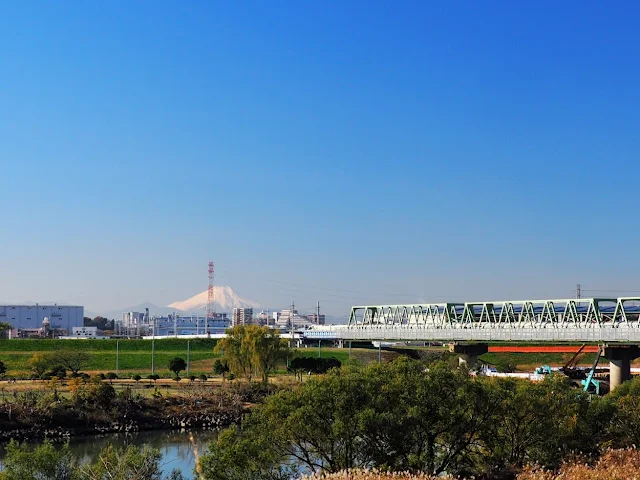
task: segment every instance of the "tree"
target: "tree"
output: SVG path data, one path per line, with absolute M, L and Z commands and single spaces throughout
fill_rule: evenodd
M 246 332 L 247 326 L 242 325 L 238 325 L 226 330 L 227 336 L 219 341 L 214 348 L 214 352 L 222 354 L 222 360 L 235 375 L 243 376 L 251 381 L 253 370 L 253 355 L 252 346 L 248 339 Z
M 35 377 L 41 377 L 46 371 L 49 367 L 50 363 L 49 357 L 39 352 L 35 352 L 30 358 L 27 363 L 29 367 L 33 373 Z
M 125 448 L 118 449 L 112 446 L 108 446 L 102 450 L 97 460 L 92 464 L 82 466 L 78 468 L 79 478 L 90 480 L 101 480 L 105 479 L 118 480 L 144 479 L 157 480 L 164 478 L 161 472 L 160 463 L 162 456 L 159 450 L 147 447 L 139 447 L 130 445 Z M 183 477 L 174 471 L 171 478 L 176 480 Z
M 279 331 L 271 329 L 266 326 L 262 327 L 255 325 L 250 325 L 246 331 L 251 346 L 253 362 L 262 376 L 262 381 L 265 385 L 268 381 L 268 375 L 275 367 L 277 362 L 287 357 L 289 351 L 288 342 L 280 337 Z
M 79 372 L 79 371 L 87 367 L 91 356 L 85 352 L 74 350 L 61 350 L 54 353 L 51 359 L 51 363 L 61 366 L 70 371 L 76 376 Z
M 213 365 L 213 373 L 217 375 L 222 375 L 222 376 L 224 380 L 224 377 L 225 373 L 229 372 L 229 368 L 225 361 L 223 363 L 220 359 L 216 359 Z
M 177 469 L 167 476 L 162 475 L 160 462 L 162 458 L 159 450 L 147 447 L 128 446 L 118 449 L 112 446 L 108 446 L 101 451 L 98 457 L 94 462 L 80 465 L 73 459 L 68 444 L 57 450 L 48 440 L 32 449 L 27 443 L 20 444 L 12 440 L 6 447 L 6 455 L 3 460 L 4 468 L 0 475 L 1 480 L 106 480 L 185 480 Z
M 5 365 L 1 360 L 0 362 L 0 377 L 4 376 L 6 374 L 7 370 L 6 366 Z
M 12 325 L 6 322 L 0 322 L 0 338 L 6 338 L 7 334 L 7 332 L 13 328 Z
M 269 372 L 274 368 L 278 361 L 286 357 L 288 353 L 288 346 L 286 341 L 280 338 L 279 332 L 268 328 L 255 325 L 238 325 L 226 331 L 227 336 L 218 342 L 214 351 L 222 354 L 222 363 L 226 363 L 232 373 L 242 376 L 251 381 L 254 371 L 258 371 L 261 375 L 263 383 L 267 383 Z
M 0 476 L 4 480 L 21 480 L 44 479 L 71 480 L 75 477 L 74 473 L 75 465 L 68 444 L 57 450 L 50 441 L 46 440 L 40 445 L 32 449 L 26 442 L 21 444 L 12 439 L 6 447 L 6 455 L 3 460 L 4 468 Z
M 184 370 L 185 370 L 187 366 L 185 360 L 179 357 L 175 357 L 169 361 L 168 368 L 171 372 L 173 372 L 176 377 L 179 377 L 179 373 Z
M 576 391 L 565 376 L 552 374 L 546 377 L 543 382 L 532 382 L 515 379 L 503 379 L 497 382 L 485 382 L 485 388 L 490 389 L 499 401 L 497 413 L 499 421 L 489 423 L 481 434 L 481 439 L 486 448 L 481 461 L 476 465 L 488 475 L 496 475 L 498 471 L 507 475 L 527 464 L 534 463 L 548 469 L 556 469 L 572 451 L 578 451 L 586 455 L 597 450 L 597 440 L 602 434 L 605 428 L 591 428 L 589 411 L 590 405 L 588 396 Z

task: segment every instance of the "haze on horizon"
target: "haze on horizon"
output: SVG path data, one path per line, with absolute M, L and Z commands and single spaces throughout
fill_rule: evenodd
M 105 3 L 6 2 L 0 5 L 0 155 L 2 222 L 0 246 L 0 302 L 51 300 L 84 305 L 88 311 L 104 311 L 150 301 L 160 306 L 188 298 L 206 289 L 206 263 L 216 261 L 216 282 L 263 306 L 282 307 L 294 300 L 301 311 L 311 311 L 318 299 L 328 314 L 346 315 L 351 304 L 572 296 L 576 282 L 587 291 L 640 292 L 637 211 L 640 140 L 640 45 L 637 3 L 556 2 L 471 4 L 410 2 L 273 3 L 116 1 Z

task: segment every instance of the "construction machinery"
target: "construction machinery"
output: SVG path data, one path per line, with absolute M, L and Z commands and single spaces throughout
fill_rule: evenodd
M 552 372 L 551 367 L 548 365 L 543 365 L 538 367 L 534 370 L 534 374 L 543 375 L 551 374 Z
M 599 361 L 602 355 L 604 350 L 604 346 L 599 346 L 597 354 L 595 360 L 591 369 L 588 374 L 586 379 L 582 380 L 581 383 L 583 387 L 583 391 L 589 393 L 593 393 L 597 395 L 604 393 L 604 385 L 602 381 L 594 378 Z
M 585 379 L 586 375 L 583 369 L 577 368 L 576 366 L 578 362 L 580 355 L 586 346 L 586 344 L 582 344 L 581 346 L 559 371 L 563 373 L 568 377 L 572 379 Z

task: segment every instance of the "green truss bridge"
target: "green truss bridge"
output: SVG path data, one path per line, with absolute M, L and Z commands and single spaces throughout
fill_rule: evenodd
M 640 297 L 619 297 L 540 300 L 427 303 L 418 304 L 354 306 L 351 310 L 348 325 L 316 326 L 302 334 L 306 339 L 312 341 L 333 340 L 342 344 L 346 341 L 437 341 L 453 343 L 454 351 L 461 354 L 461 361 L 475 363 L 477 356 L 485 351 L 488 343 L 502 342 L 555 343 L 590 343 L 602 345 L 611 364 L 611 389 L 630 377 L 630 361 L 640 355 Z
M 310 339 L 332 338 L 346 340 L 390 340 L 511 342 L 566 342 L 599 343 L 607 342 L 640 343 L 640 297 L 622 297 L 618 298 L 596 298 L 478 302 L 359 306 L 352 307 L 348 325 L 315 327 L 303 335 Z

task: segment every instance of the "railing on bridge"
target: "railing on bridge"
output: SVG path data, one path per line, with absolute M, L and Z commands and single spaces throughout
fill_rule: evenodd
M 352 308 L 348 325 L 341 328 L 329 329 L 304 335 L 313 338 L 323 336 L 354 340 L 408 340 L 481 341 L 615 342 L 640 342 L 640 297 L 622 297 L 618 298 L 600 298 L 506 301 L 396 305 L 358 306 Z

